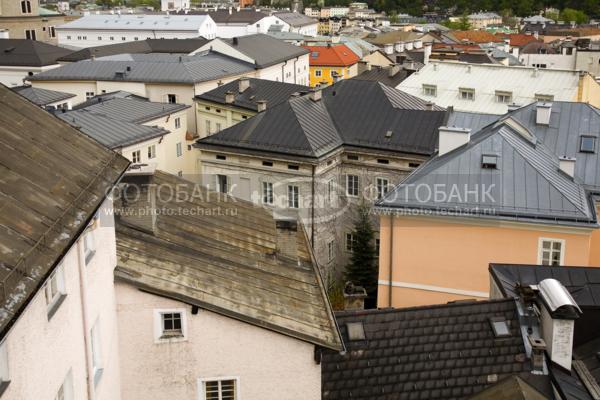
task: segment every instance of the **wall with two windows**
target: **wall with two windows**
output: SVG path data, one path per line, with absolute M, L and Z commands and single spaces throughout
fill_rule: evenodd
M 174 300 L 142 292 L 125 283 L 117 283 L 120 348 L 122 360 L 121 368 L 124 385 L 122 400 L 154 399 L 203 400 L 221 399 L 228 400 L 259 399 L 264 400 L 317 400 L 321 398 L 321 367 L 314 362 L 314 346 L 302 341 L 202 309 L 193 315 L 191 306 Z M 220 393 L 221 397 L 213 396 Z

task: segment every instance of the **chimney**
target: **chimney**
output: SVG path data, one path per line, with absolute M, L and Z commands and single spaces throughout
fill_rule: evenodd
M 552 103 L 544 102 L 538 102 L 536 106 L 536 124 L 541 125 L 550 125 L 550 120 L 552 108 Z
M 247 77 L 243 77 L 238 80 L 239 87 L 239 93 L 243 93 L 245 90 L 249 88 L 249 79 Z
M 389 55 L 393 54 L 394 50 L 394 48 L 393 44 L 386 44 L 384 47 L 384 53 L 388 55 Z
M 404 43 L 402 42 L 396 42 L 394 46 L 395 53 L 396 52 L 401 53 L 404 51 Z
M 157 187 L 151 184 L 155 166 L 147 164 L 137 164 L 129 167 L 128 171 L 124 175 L 119 185 L 120 191 L 118 197 L 114 199 L 117 218 L 123 223 L 140 230 L 149 233 L 155 233 L 157 215 L 156 194 Z
M 454 127 L 441 126 L 439 129 L 438 152 L 440 156 L 466 144 L 470 142 L 470 129 L 460 128 Z
M 359 62 L 359 74 L 366 71 L 370 71 L 372 68 L 371 64 L 369 61 L 361 60 Z
M 434 103 L 429 101 L 425 103 L 425 110 L 430 111 L 434 110 L 433 109 Z
M 257 110 L 258 112 L 262 112 L 266 110 L 267 106 L 267 101 L 265 100 L 259 100 L 255 103 L 257 103 Z
M 298 259 L 297 245 L 298 227 L 297 219 L 280 219 L 275 221 L 277 234 L 276 239 L 277 251 L 279 255 L 296 260 Z
M 343 294 L 344 298 L 344 310 L 349 311 L 364 310 L 364 302 L 367 297 L 366 291 L 363 287 L 359 286 L 355 286 L 352 282 L 347 282 L 345 285 Z
M 421 39 L 420 39 L 413 41 L 413 46 L 415 49 L 419 49 L 423 47 L 423 43 Z
M 413 48 L 413 42 L 409 42 L 405 43 L 405 50 L 412 50 Z
M 238 45 L 238 37 L 233 37 L 232 40 L 233 45 L 236 46 Z
M 508 110 L 508 112 L 514 111 L 520 108 L 521 108 L 521 106 L 515 103 L 512 103 L 507 106 Z
M 504 51 L 508 53 L 509 51 L 510 53 L 510 39 L 504 39 Z
M 428 64 L 432 53 L 432 43 L 430 42 L 424 44 L 424 59 L 423 63 L 426 65 Z
M 395 64 L 391 66 L 388 71 L 388 76 L 389 78 L 393 78 L 400 70 L 401 69 L 399 65 L 397 64 Z
M 559 157 L 559 169 L 566 174 L 572 178 L 574 177 L 575 172 L 576 158 L 574 158 L 563 156 L 564 157 Z
M 547 348 L 546 344 L 544 340 L 540 338 L 535 338 L 529 334 L 527 337 L 530 345 L 532 349 L 531 357 L 532 367 L 532 373 L 537 374 L 543 374 L 544 370 L 545 360 L 545 352 Z
M 316 88 L 309 92 L 309 98 L 313 101 L 317 102 L 321 100 L 322 96 L 322 91 L 320 88 Z
M 232 104 L 235 100 L 235 96 L 233 92 L 231 91 L 227 91 L 225 94 L 225 103 L 230 104 Z
M 571 369 L 574 329 L 574 322 L 582 313 L 580 308 L 575 302 L 568 291 L 558 280 L 549 278 L 542 281 L 537 285 L 541 301 L 541 333 L 547 347 L 547 352 L 551 360 L 555 363 L 570 371 Z

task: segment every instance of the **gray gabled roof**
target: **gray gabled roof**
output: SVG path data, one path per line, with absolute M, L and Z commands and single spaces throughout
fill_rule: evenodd
M 76 95 L 69 93 L 39 88 L 34 88 L 30 86 L 21 86 L 12 88 L 12 90 L 24 97 L 28 100 L 39 106 L 43 106 L 75 97 Z
M 288 100 L 291 95 L 295 93 L 306 93 L 311 89 L 305 86 L 282 82 L 262 79 L 250 78 L 246 78 L 249 82 L 249 87 L 241 93 L 239 91 L 239 80 L 236 80 L 199 95 L 195 98 L 222 104 L 227 104 L 225 100 L 227 92 L 234 92 L 235 99 L 232 105 L 238 107 L 254 111 L 257 111 L 258 101 L 267 101 L 267 107 L 272 107 L 284 101 Z
M 262 68 L 283 62 L 287 60 L 307 54 L 309 51 L 302 47 L 293 45 L 265 34 L 254 34 L 228 39 L 214 39 L 225 41 L 235 49 L 249 57 L 255 61 L 257 67 Z
M 195 83 L 223 78 L 229 76 L 243 74 L 254 70 L 254 65 L 212 52 L 207 52 L 191 56 L 182 56 L 171 54 L 123 54 L 76 62 L 38 74 L 28 79 L 32 81 L 81 80 L 87 81 L 91 80 L 135 82 L 186 83 Z
M 206 15 L 174 15 L 152 14 L 101 14 L 97 15 L 87 15 L 59 26 L 57 29 L 65 31 L 68 30 L 104 30 L 110 29 L 115 30 L 142 30 L 165 31 L 194 31 L 198 32 L 199 28 L 210 18 Z
M 274 15 L 293 27 L 301 27 L 316 24 L 318 24 L 318 20 L 316 20 L 303 14 L 296 12 L 279 12 L 274 14 Z
M 472 137 L 468 144 L 443 155 L 435 157 L 418 169 L 376 205 L 383 210 L 405 209 L 418 210 L 433 214 L 461 215 L 532 221 L 543 223 L 596 226 L 595 209 L 590 206 L 589 197 L 583 186 L 559 170 L 559 160 L 547 147 L 533 136 L 524 137 L 532 132 L 522 133 L 507 117 L 496 124 L 490 125 Z M 497 156 L 497 168 L 482 168 L 482 160 L 485 155 Z M 426 194 L 435 191 L 437 196 Z
M 73 52 L 64 48 L 37 41 L 22 39 L 2 39 L 0 42 L 0 66 L 20 66 L 39 67 L 58 64 L 56 60 Z
M 343 145 L 390 151 L 397 151 L 423 155 L 430 155 L 434 150 L 438 127 L 444 123 L 446 111 L 433 105 L 433 110 L 428 110 L 426 102 L 378 82 L 354 80 L 343 80 L 324 90 L 322 99 L 314 102 L 309 95 L 292 98 L 249 119 L 208 137 L 199 140 L 196 146 L 223 146 L 318 158 Z

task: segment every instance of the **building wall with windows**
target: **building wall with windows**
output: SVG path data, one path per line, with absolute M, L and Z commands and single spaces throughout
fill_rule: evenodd
M 205 137 L 218 132 L 223 129 L 227 128 L 253 116 L 256 112 L 248 109 L 236 107 L 232 105 L 226 105 L 200 100 L 196 100 L 195 104 L 196 112 L 196 116 L 198 127 L 197 131 L 200 138 Z
M 590 256 L 598 245 L 592 238 L 592 229 L 587 229 L 492 221 L 487 223 L 480 220 L 455 218 L 394 216 L 392 229 L 390 215 L 381 215 L 380 220 L 380 242 L 378 307 L 402 307 L 442 303 L 458 299 L 487 298 L 489 291 L 489 280 L 488 267 L 490 263 L 529 264 L 546 264 L 557 261 L 560 265 L 590 265 Z M 544 240 L 560 243 L 560 252 L 550 254 L 542 250 Z M 392 284 L 390 289 L 390 264 L 392 267 L 391 278 Z M 390 290 L 392 298 L 390 303 Z
M 576 51 L 571 54 L 520 54 L 519 59 L 523 64 L 527 66 L 540 68 L 559 69 L 574 70 L 576 66 Z
M 116 319 L 116 304 L 113 285 L 113 270 L 116 264 L 116 255 L 114 221 L 111 211 L 112 203 L 107 199 L 100 209 L 97 219 L 64 256 L 61 266 L 53 276 L 36 295 L 8 333 L 2 345 L 6 351 L 8 370 L 7 375 L 10 382 L 2 395 L 2 399 L 14 400 L 55 398 L 62 388 L 66 400 L 88 399 L 88 387 L 96 400 L 120 400 L 120 374 Z M 96 323 L 98 333 L 96 344 L 92 349 L 91 331 Z M 97 364 L 96 382 L 87 380 L 87 376 L 94 377 L 94 353 Z M 84 245 L 84 235 L 91 235 L 88 239 L 88 245 Z M 85 247 L 90 250 L 86 259 Z M 55 289 L 47 291 L 51 284 Z
M 56 28 L 69 20 L 63 15 L 39 16 L 39 14 L 23 15 L 6 17 L 2 14 L 0 17 L 0 26 L 4 29 L 8 30 L 9 38 L 14 39 L 32 39 L 53 44 L 58 44 L 58 34 Z
M 358 73 L 358 63 L 348 66 L 326 66 L 310 65 L 310 86 L 313 87 L 323 83 L 327 85 L 333 84 L 336 80 L 332 74 L 336 74 L 339 78 L 337 79 L 349 79 L 356 76 Z
M 592 76 L 596 77 L 600 77 L 600 51 L 584 50 L 578 50 L 576 53 L 575 69 L 589 72 Z
M 142 292 L 125 283 L 117 283 L 120 348 L 122 359 L 121 367 L 123 381 L 122 400 L 172 398 L 187 400 L 205 399 L 206 381 L 210 390 L 218 390 L 216 382 L 221 380 L 224 384 L 222 397 L 209 397 L 227 400 L 257 399 L 271 400 L 294 400 L 298 399 L 317 400 L 321 398 L 321 367 L 314 360 L 314 345 L 202 309 L 193 315 L 191 305 Z M 162 333 L 161 313 L 181 313 L 184 337 Z M 235 384 L 235 398 L 229 389 Z

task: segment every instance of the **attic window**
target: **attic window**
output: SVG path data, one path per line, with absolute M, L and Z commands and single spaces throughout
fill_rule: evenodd
M 288 164 L 288 169 L 291 170 L 299 170 L 299 166 L 297 165 L 292 164 Z
M 592 136 L 581 136 L 580 141 L 580 152 L 589 153 L 595 153 L 595 151 L 596 137 Z
M 351 154 L 347 155 L 347 160 L 358 161 L 359 159 L 358 155 L 349 155 Z
M 216 159 L 219 160 L 226 160 L 226 156 L 224 155 L 216 155 Z
M 474 89 L 466 88 L 460 88 L 459 91 L 460 97 L 463 101 L 464 100 L 474 101 L 475 91 Z
M 377 159 L 377 163 L 382 164 L 389 164 L 389 160 L 387 159 Z
M 510 336 L 510 331 L 508 322 L 505 318 L 501 317 L 491 317 L 489 320 L 493 332 L 495 337 L 498 338 L 506 337 Z
M 497 168 L 498 160 L 498 156 L 496 155 L 485 155 L 485 153 L 482 157 L 482 168 L 487 169 L 495 169 Z
M 351 322 L 346 324 L 346 325 L 348 336 L 349 341 L 354 341 L 365 340 L 366 338 L 364 327 L 362 322 Z
M 273 166 L 273 162 L 271 161 L 262 161 L 262 165 L 265 166 L 271 167 Z

